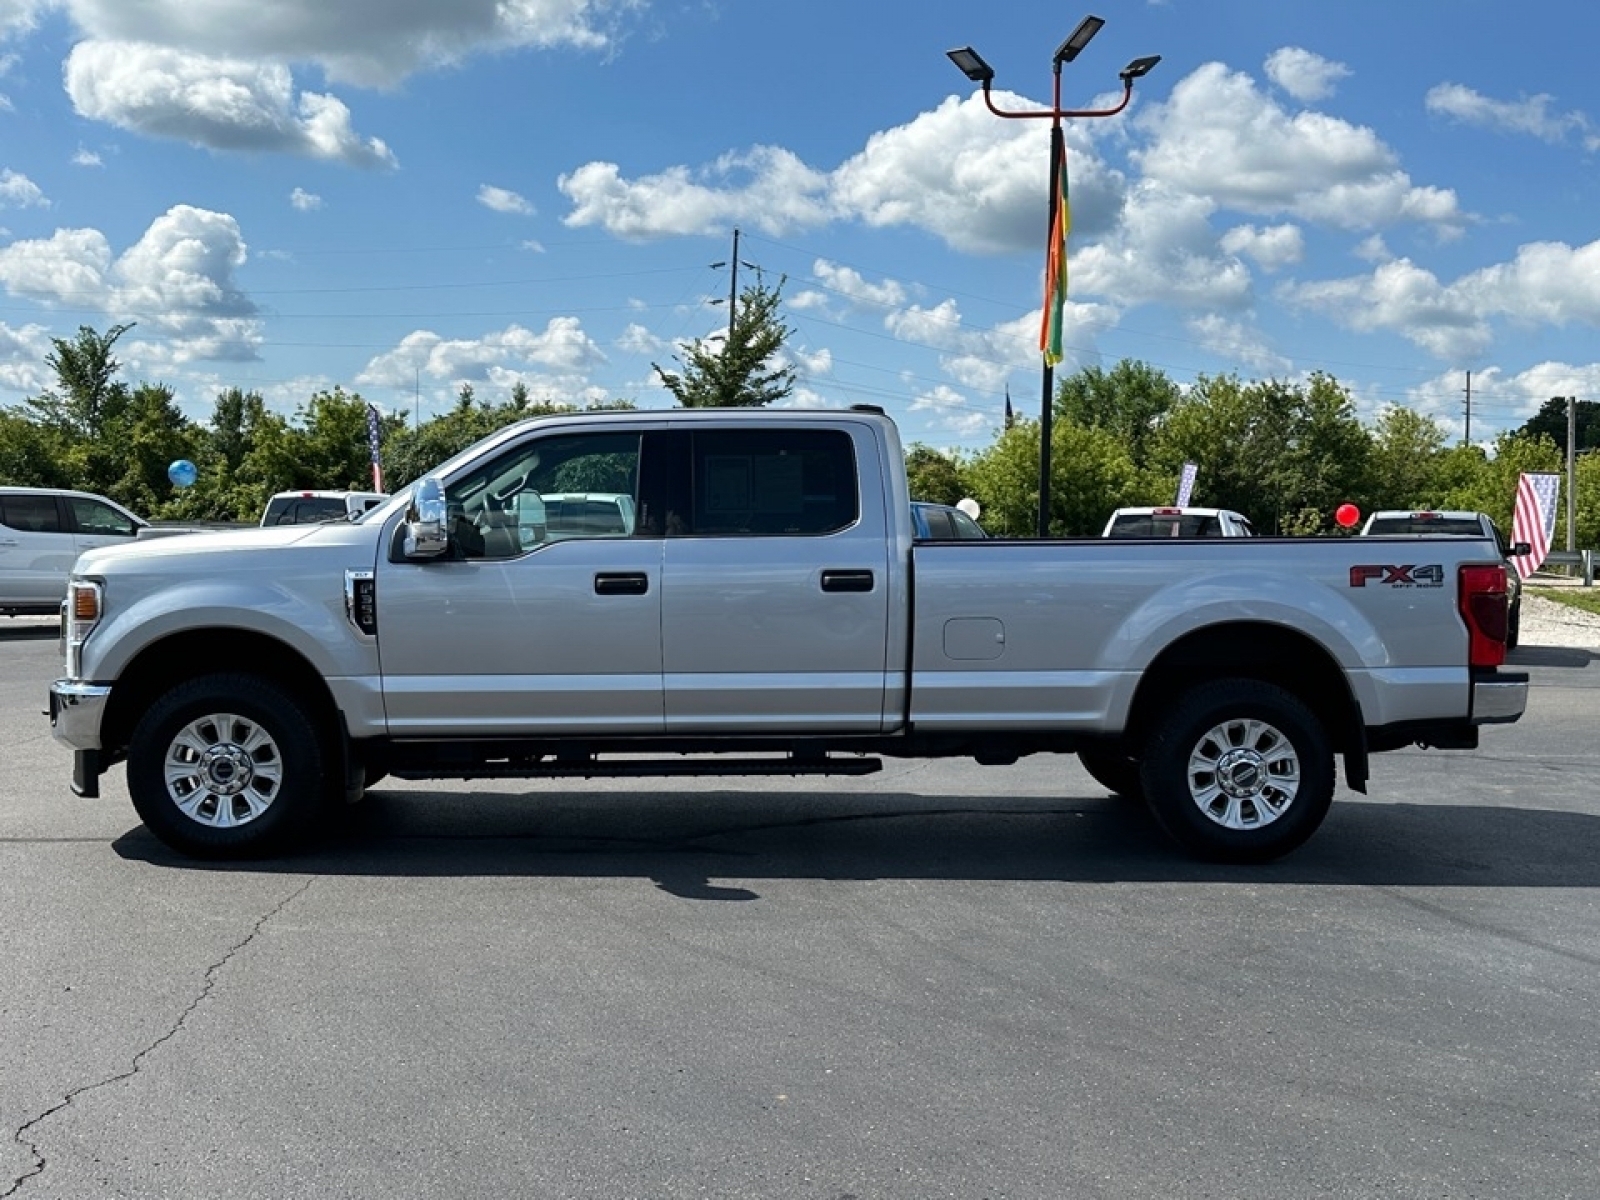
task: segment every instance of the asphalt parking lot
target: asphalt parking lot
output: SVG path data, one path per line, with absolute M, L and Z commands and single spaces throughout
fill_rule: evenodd
M 1477 753 L 1401 752 L 1377 757 L 1369 797 L 1342 791 L 1327 824 L 1300 853 L 1263 869 L 1202 866 L 1174 855 L 1141 812 L 1106 795 L 1070 758 L 1038 757 L 1008 768 L 907 760 L 860 779 L 381 785 L 344 830 L 306 854 L 271 864 L 215 868 L 173 858 L 136 823 L 117 769 L 96 802 L 70 796 L 69 759 L 40 714 L 57 655 L 50 622 L 0 621 L 0 1197 L 881 1197 L 1428 1197 L 1594 1197 L 1600 1143 L 1600 654 L 1529 645 L 1514 656 L 1535 678 L 1530 712 L 1518 726 L 1488 730 Z

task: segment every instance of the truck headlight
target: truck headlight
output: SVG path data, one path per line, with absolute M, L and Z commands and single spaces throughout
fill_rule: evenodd
M 77 679 L 80 675 L 82 646 L 103 616 L 103 586 L 97 581 L 73 578 L 69 583 L 63 610 L 63 645 L 65 672 L 66 678 Z

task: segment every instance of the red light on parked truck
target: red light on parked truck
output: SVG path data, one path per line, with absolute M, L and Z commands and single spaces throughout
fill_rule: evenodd
M 1459 608 L 1469 632 L 1469 667 L 1495 667 L 1504 664 L 1509 626 L 1509 607 L 1505 567 L 1497 565 L 1466 565 L 1459 568 Z

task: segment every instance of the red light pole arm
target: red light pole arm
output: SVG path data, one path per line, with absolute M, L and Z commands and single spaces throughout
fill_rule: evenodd
M 1126 81 L 1123 99 L 1115 106 L 1107 109 L 1089 110 L 1064 110 L 1059 107 L 1059 74 L 1055 82 L 1057 92 L 1055 108 L 1029 111 L 1009 111 L 998 108 L 993 103 L 989 84 L 985 83 L 982 88 L 984 100 L 990 112 L 999 117 L 1012 119 L 1049 118 L 1057 120 L 1068 118 L 1106 117 L 1120 114 L 1130 103 L 1133 89 L 1131 81 Z

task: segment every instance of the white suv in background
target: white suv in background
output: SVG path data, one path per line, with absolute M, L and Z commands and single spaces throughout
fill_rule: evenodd
M 278 493 L 271 497 L 260 521 L 261 526 L 305 524 L 348 518 L 377 506 L 389 498 L 385 493 L 338 490 L 297 490 Z
M 148 523 L 105 497 L 81 491 L 0 485 L 0 615 L 56 615 L 65 597 L 67 577 L 79 554 L 88 549 L 130 540 L 151 529 Z

